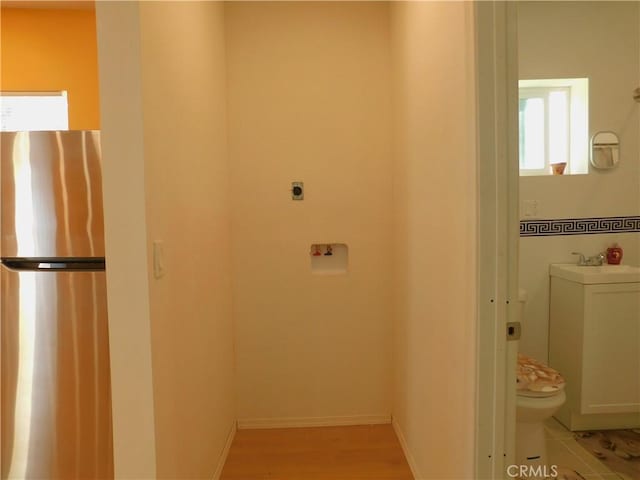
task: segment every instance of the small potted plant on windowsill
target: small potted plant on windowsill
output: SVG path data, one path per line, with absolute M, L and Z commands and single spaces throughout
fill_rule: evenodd
M 567 164 L 566 162 L 562 162 L 558 163 L 555 163 L 550 165 L 552 174 L 555 175 L 563 175 Z

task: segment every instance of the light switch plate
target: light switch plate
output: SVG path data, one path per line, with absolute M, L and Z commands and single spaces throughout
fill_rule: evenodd
M 535 218 L 539 216 L 539 200 L 523 200 L 523 218 Z
M 164 245 L 162 240 L 155 240 L 153 243 L 153 264 L 154 278 L 159 279 L 163 277 L 166 272 L 164 260 Z

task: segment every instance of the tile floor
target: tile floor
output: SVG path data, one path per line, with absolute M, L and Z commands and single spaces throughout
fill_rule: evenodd
M 547 446 L 550 463 L 576 471 L 587 480 L 638 480 L 613 472 L 576 442 L 571 431 L 567 429 L 555 419 L 552 418 L 545 423 L 545 431 L 547 439 Z

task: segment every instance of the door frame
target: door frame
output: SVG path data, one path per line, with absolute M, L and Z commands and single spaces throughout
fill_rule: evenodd
M 477 479 L 491 479 L 506 478 L 506 467 L 514 462 L 515 454 L 515 386 L 508 388 L 515 374 L 515 364 L 506 361 L 509 347 L 506 337 L 507 322 L 516 320 L 518 304 L 518 254 L 519 232 L 518 185 L 518 127 L 517 6 L 515 1 L 475 2 L 476 86 L 477 98 L 476 109 L 478 180 L 478 265 L 476 403 L 476 437 L 475 466 Z

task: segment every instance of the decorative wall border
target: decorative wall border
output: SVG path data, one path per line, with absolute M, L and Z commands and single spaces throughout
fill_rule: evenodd
M 587 218 L 536 220 L 522 220 L 520 223 L 520 237 L 547 236 L 576 235 L 640 232 L 640 216 L 625 216 L 623 217 L 603 217 Z

